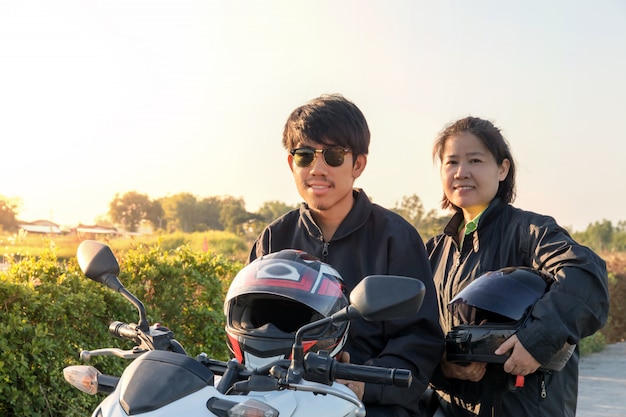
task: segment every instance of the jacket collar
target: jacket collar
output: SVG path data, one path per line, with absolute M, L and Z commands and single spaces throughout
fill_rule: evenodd
M 481 215 L 477 230 L 483 229 L 494 221 L 507 205 L 507 203 L 503 202 L 498 196 L 491 201 L 489 205 Z M 444 234 L 456 237 L 460 226 L 464 220 L 462 210 L 458 209 L 444 228 Z
M 365 192 L 361 189 L 357 188 L 353 190 L 354 204 L 351 210 L 341 223 L 331 240 L 338 240 L 350 234 L 364 225 L 370 216 L 373 206 Z M 305 227 L 310 235 L 319 239 L 323 238 L 321 230 L 314 220 L 311 212 L 307 204 L 303 202 L 300 207 L 300 217 Z

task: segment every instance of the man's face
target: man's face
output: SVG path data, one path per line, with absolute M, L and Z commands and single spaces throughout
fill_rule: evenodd
M 342 165 L 334 167 L 327 164 L 322 153 L 317 152 L 312 163 L 305 167 L 301 167 L 296 164 L 292 155 L 288 154 L 288 162 L 294 178 L 299 194 L 314 212 L 335 212 L 347 214 L 353 203 L 352 191 L 355 179 L 360 176 L 366 164 L 366 155 L 359 155 L 356 159 L 352 152 L 346 153 Z M 298 148 L 306 147 L 315 150 L 321 150 L 334 147 L 330 146 L 308 142 L 299 144 Z

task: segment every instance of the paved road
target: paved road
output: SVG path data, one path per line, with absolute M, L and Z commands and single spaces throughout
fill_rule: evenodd
M 577 417 L 626 417 L 626 342 L 606 345 L 603 351 L 582 357 L 579 366 L 579 391 L 577 413 Z

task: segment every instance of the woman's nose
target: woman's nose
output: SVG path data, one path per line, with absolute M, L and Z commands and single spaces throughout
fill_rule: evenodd
M 454 174 L 455 178 L 465 178 L 469 177 L 469 170 L 465 164 L 459 164 Z

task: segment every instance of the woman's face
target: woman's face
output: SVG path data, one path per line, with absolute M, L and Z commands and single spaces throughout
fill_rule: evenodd
M 456 206 L 462 209 L 466 220 L 472 219 L 487 207 L 498 191 L 499 183 L 505 179 L 509 170 L 510 162 L 507 158 L 499 166 L 493 156 L 478 137 L 468 132 L 462 132 L 449 137 L 446 141 L 443 149 L 440 172 L 444 192 L 449 201 Z

